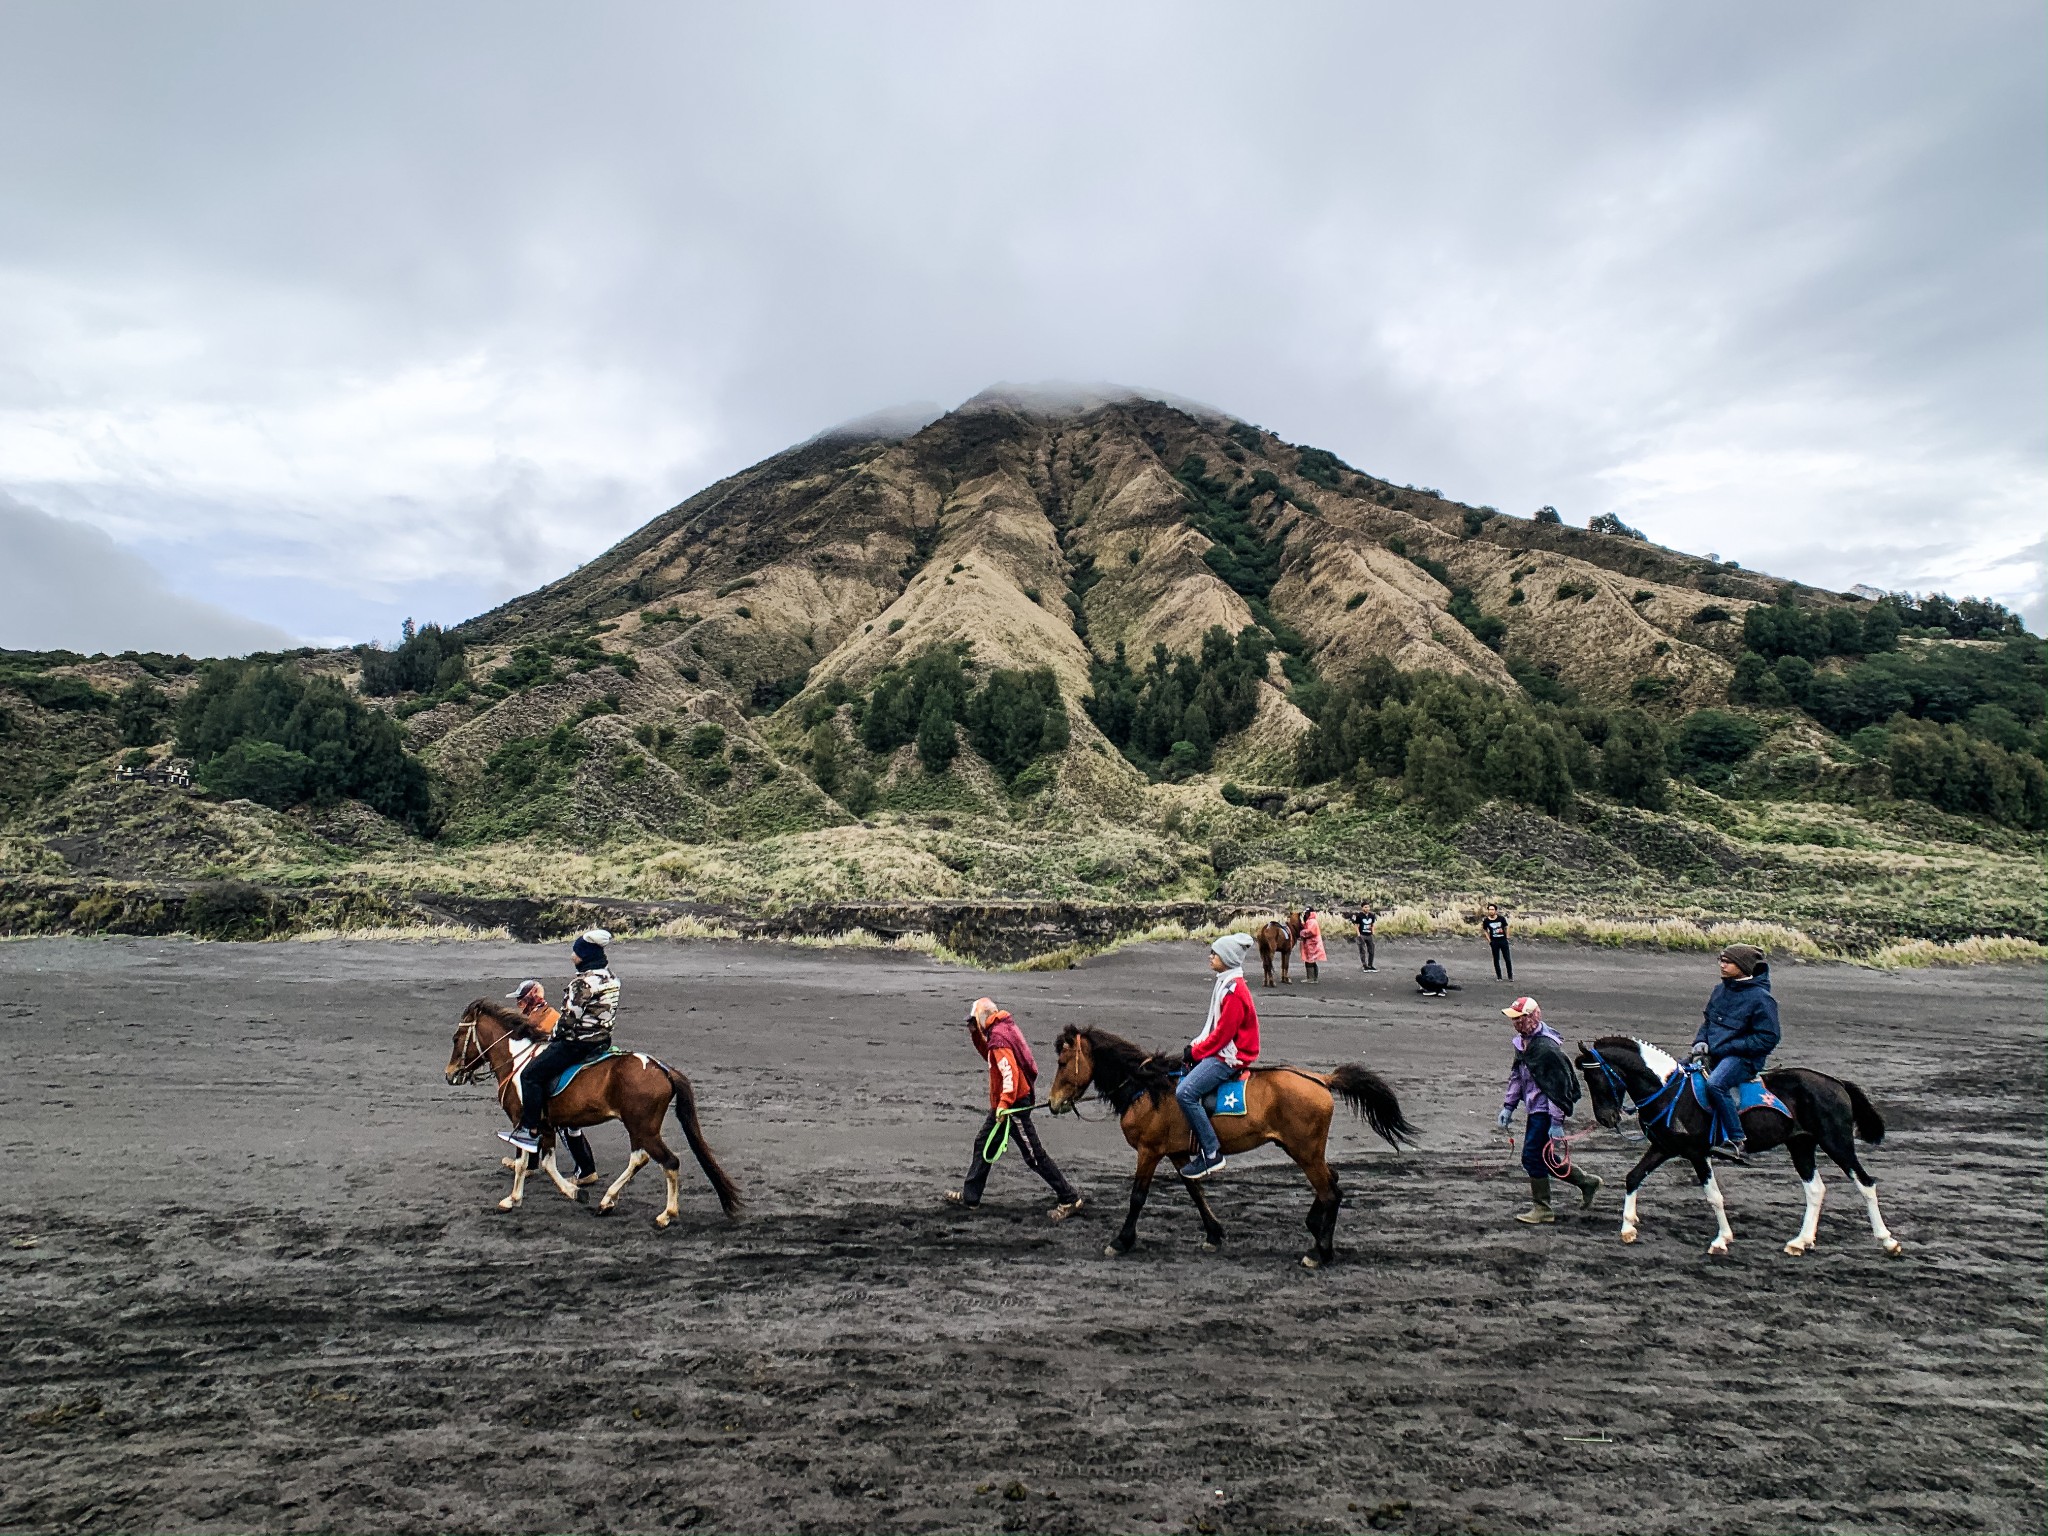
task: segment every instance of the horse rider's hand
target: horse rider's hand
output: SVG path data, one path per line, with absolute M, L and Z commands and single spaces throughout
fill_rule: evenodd
M 1509 1129 L 1512 1123 L 1513 1111 L 1509 1108 L 1503 1108 L 1499 1113 L 1497 1120 L 1498 1127 L 1503 1130 Z
M 1706 1041 L 1697 1041 L 1691 1046 L 1690 1058 L 1694 1060 L 1704 1060 L 1708 1054 L 1708 1047 Z
M 1183 1072 L 1192 1071 L 1195 1065 L 1195 1061 L 1191 1045 L 1183 1047 L 1181 1055 L 1181 1065 Z

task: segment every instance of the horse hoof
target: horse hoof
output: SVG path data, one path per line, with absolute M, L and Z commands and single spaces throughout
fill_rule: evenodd
M 1625 1244 L 1633 1244 L 1638 1240 L 1639 1232 L 1633 1228 L 1624 1228 L 1620 1235 L 1620 1240 Z
M 1885 1252 L 1890 1256 L 1899 1256 L 1903 1254 L 1903 1245 L 1896 1240 L 1890 1240 L 1885 1246 Z
M 1784 1247 L 1783 1252 L 1789 1256 L 1798 1257 L 1802 1256 L 1808 1251 L 1805 1247 L 1795 1242 L 1788 1242 Z
M 1220 1242 L 1205 1240 L 1201 1245 L 1204 1252 L 1212 1253 L 1221 1251 L 1222 1245 Z
M 1709 1256 L 1726 1256 L 1729 1251 L 1728 1243 L 1717 1242 L 1710 1245 L 1708 1252 Z
M 653 1219 L 657 1228 L 665 1228 L 669 1226 L 674 1218 L 670 1213 L 665 1211 L 656 1215 Z
M 615 1208 L 612 1204 L 601 1201 L 595 1209 L 594 1214 L 601 1217 L 612 1215 Z
M 497 1203 L 496 1209 L 502 1212 L 509 1212 L 515 1209 L 518 1203 L 514 1198 L 506 1197 Z
M 1303 1268 L 1309 1270 L 1314 1270 L 1320 1267 L 1321 1261 L 1316 1255 L 1311 1254 L 1302 1256 L 1300 1263 Z

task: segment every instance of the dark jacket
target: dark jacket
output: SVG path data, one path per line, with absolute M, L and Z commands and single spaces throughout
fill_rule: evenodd
M 1768 965 L 1759 965 L 1754 976 L 1721 981 L 1709 998 L 1694 1044 L 1705 1042 L 1710 1058 L 1739 1057 L 1760 1066 L 1780 1042 L 1781 1036 L 1777 1007 L 1771 991 Z

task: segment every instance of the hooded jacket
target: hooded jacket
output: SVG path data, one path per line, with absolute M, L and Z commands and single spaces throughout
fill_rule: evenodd
M 1568 1115 L 1570 1109 L 1553 1101 L 1539 1086 L 1527 1060 L 1528 1051 L 1534 1041 L 1545 1040 L 1561 1052 L 1563 1048 L 1562 1036 L 1544 1023 L 1532 1035 L 1524 1036 L 1518 1032 L 1514 1038 L 1515 1060 L 1503 1099 L 1503 1109 L 1512 1110 L 1520 1105 L 1528 1115 L 1548 1114 L 1556 1125 Z
M 1723 980 L 1712 993 L 1705 1008 L 1702 1025 L 1694 1037 L 1694 1044 L 1705 1042 L 1710 1058 L 1716 1061 L 1728 1057 L 1739 1057 L 1760 1068 L 1782 1039 L 1777 1007 L 1771 990 L 1768 965 L 1760 964 L 1753 976 Z
M 1302 956 L 1304 963 L 1322 964 L 1328 959 L 1322 936 L 1319 915 L 1312 912 L 1304 920 L 1301 934 Z
M 1000 1010 L 990 1017 L 985 1034 L 977 1031 L 973 1038 L 977 1049 L 988 1063 L 990 1110 L 1000 1110 L 1031 1099 L 1034 1095 L 1037 1066 L 1027 1043 L 1010 1013 Z

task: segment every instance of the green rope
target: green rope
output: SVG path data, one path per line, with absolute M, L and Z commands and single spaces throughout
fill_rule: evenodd
M 984 1142 L 981 1152 L 982 1161 L 991 1165 L 995 1164 L 1007 1149 L 1011 1135 L 1011 1117 L 1029 1106 L 1013 1106 L 995 1111 L 997 1123 Z

